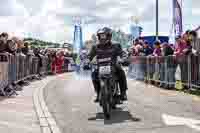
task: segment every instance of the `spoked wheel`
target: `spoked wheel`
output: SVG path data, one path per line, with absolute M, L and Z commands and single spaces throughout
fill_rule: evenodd
M 118 83 L 115 81 L 113 81 L 113 85 L 114 83 L 113 87 L 113 91 L 112 104 L 112 108 L 115 109 L 116 109 L 116 105 L 121 104 L 120 95 L 119 94 L 119 90 Z
M 104 118 L 107 120 L 109 120 L 111 115 L 110 116 L 111 110 L 109 102 L 108 104 L 107 102 L 103 108 L 104 112 Z
M 107 94 L 105 94 L 102 100 L 102 109 L 103 107 L 104 118 L 108 120 L 109 118 L 110 120 L 111 108 L 111 104 L 109 100 L 109 95 Z
M 102 97 L 101 102 L 102 106 L 104 115 L 104 118 L 107 120 L 109 120 L 111 115 L 111 109 L 112 105 L 110 100 L 110 96 L 111 96 L 108 88 L 108 84 L 106 84 L 106 81 L 105 83 L 102 87 L 102 94 L 101 99 Z

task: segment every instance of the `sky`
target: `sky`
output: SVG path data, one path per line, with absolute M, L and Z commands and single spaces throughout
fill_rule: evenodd
M 115 29 L 121 29 L 128 34 L 131 21 L 131 16 L 137 17 L 139 19 L 139 23 L 143 28 L 143 35 L 154 35 L 155 31 L 155 0 L 0 0 L 0 32 L 8 32 L 11 36 L 26 37 L 30 37 L 37 38 L 42 40 L 62 43 L 65 42 L 73 42 L 74 21 L 75 16 L 81 18 L 83 22 L 83 36 L 84 40 L 90 39 L 92 34 L 96 32 L 96 31 L 103 26 L 109 26 Z M 200 0 L 183 0 L 183 24 L 184 30 L 195 28 L 200 25 Z M 171 30 L 172 20 L 172 0 L 159 0 L 159 35 L 169 35 Z

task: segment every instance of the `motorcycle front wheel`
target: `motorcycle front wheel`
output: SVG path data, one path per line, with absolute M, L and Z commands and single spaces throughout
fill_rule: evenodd
M 110 120 L 111 112 L 111 107 L 112 105 L 110 99 L 110 95 L 111 97 L 109 90 L 109 84 L 107 80 L 105 80 L 101 82 L 105 82 L 100 86 L 102 87 L 101 92 L 102 90 L 101 95 L 101 104 L 103 109 L 104 117 L 104 118 L 108 120 L 109 118 Z

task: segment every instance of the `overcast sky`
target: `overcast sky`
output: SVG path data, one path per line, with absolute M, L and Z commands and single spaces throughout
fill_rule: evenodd
M 143 26 L 144 30 L 144 35 L 150 35 L 154 34 L 155 30 L 155 0 L 88 0 L 0 0 L 0 32 L 5 31 L 10 33 L 10 34 L 22 37 L 27 36 L 38 38 L 44 40 L 52 41 L 57 42 L 65 42 L 63 41 L 71 42 L 73 39 L 73 18 L 76 16 L 81 16 L 86 23 L 83 27 L 84 35 L 84 39 L 89 39 L 92 33 L 96 32 L 98 28 L 105 25 L 106 26 L 119 27 L 128 33 L 129 32 L 130 16 L 136 16 L 139 18 L 141 26 Z M 183 14 L 184 30 L 190 28 L 194 28 L 200 25 L 200 0 L 183 0 Z M 159 20 L 160 22 L 159 31 L 161 35 L 169 35 L 170 33 L 172 17 L 171 15 L 172 7 L 172 0 L 159 0 Z

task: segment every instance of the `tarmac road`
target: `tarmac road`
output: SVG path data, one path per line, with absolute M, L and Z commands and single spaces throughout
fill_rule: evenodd
M 55 118 L 58 125 L 63 133 L 196 133 L 200 132 L 200 102 L 199 98 L 186 94 L 179 92 L 160 89 L 137 81 L 129 80 L 128 83 L 129 90 L 128 91 L 128 102 L 127 102 L 120 106 L 116 110 L 112 112 L 111 120 L 107 120 L 107 121 L 103 119 L 102 109 L 98 105 L 93 102 L 95 96 L 93 88 L 92 83 L 89 78 L 86 78 L 74 76 L 74 73 L 70 73 L 66 74 L 60 75 L 56 79 L 47 85 L 44 91 L 44 95 L 47 104 L 51 112 Z

